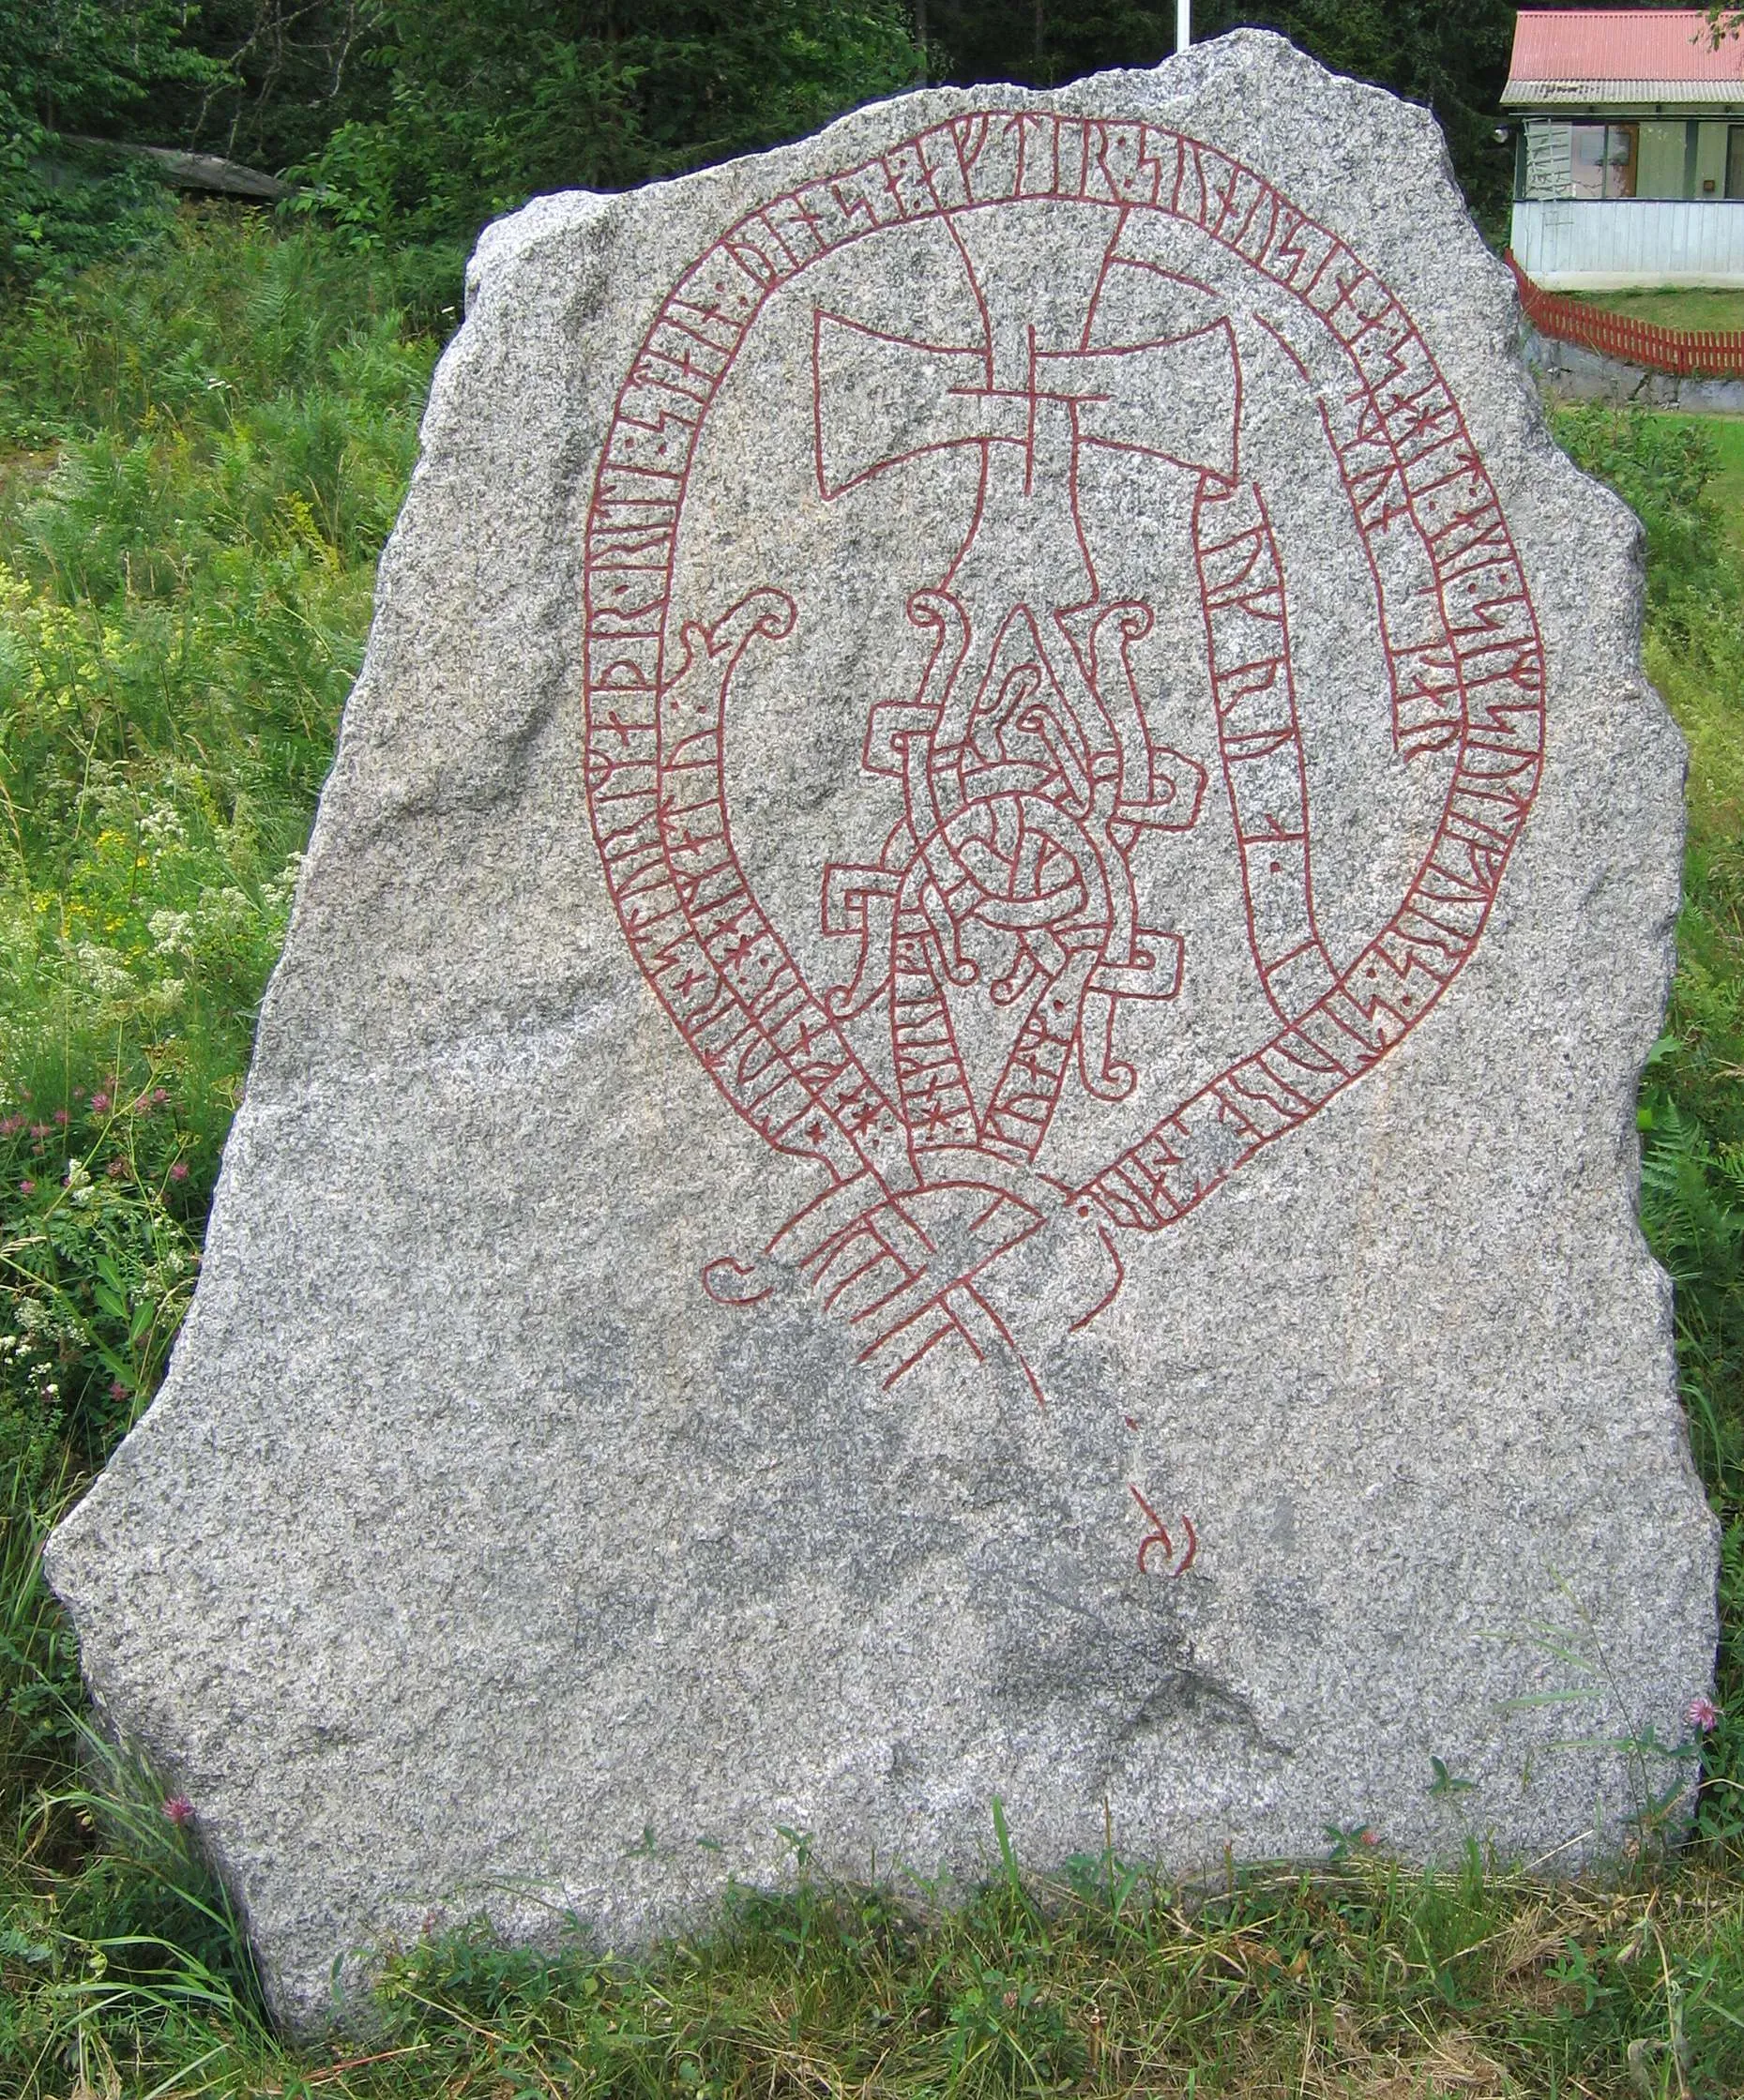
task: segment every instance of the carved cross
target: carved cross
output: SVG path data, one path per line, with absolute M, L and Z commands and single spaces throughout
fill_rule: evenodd
M 942 346 L 887 334 L 823 310 L 815 315 L 813 340 L 817 479 L 826 500 L 838 498 L 886 470 L 936 451 L 978 446 L 985 460 L 978 503 L 967 535 L 942 580 L 948 589 L 978 537 L 987 537 L 1020 597 L 1043 608 L 1061 609 L 1100 595 L 1078 516 L 1078 478 L 1085 448 L 1136 455 L 1230 482 L 1236 475 L 1239 383 L 1233 332 L 1223 321 L 1174 339 L 1105 346 L 1043 344 L 1034 323 L 1011 317 L 1009 304 L 980 295 L 987 337 L 980 345 Z

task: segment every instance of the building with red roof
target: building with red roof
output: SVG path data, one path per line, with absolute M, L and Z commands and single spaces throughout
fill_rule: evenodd
M 1558 289 L 1599 289 L 1639 284 L 1744 285 L 1744 39 L 1733 35 L 1716 46 L 1704 9 L 1523 9 L 1519 14 L 1503 109 L 1519 125 L 1512 247 L 1522 265 L 1536 281 Z

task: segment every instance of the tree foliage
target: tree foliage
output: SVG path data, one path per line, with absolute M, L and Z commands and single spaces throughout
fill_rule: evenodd
M 313 177 L 342 199 L 358 231 L 385 239 L 395 229 L 425 235 L 465 230 L 532 193 L 566 187 L 619 188 L 766 144 L 812 128 L 844 109 L 913 83 L 918 63 L 900 0 L 381 0 L 369 63 L 384 88 L 383 106 L 337 128 L 311 169 Z
M 141 180 L 80 169 L 63 135 L 82 131 L 200 148 L 300 174 L 360 246 L 469 237 L 484 219 L 546 189 L 626 187 L 803 133 L 843 109 L 926 80 L 967 84 L 998 79 L 1048 86 L 1103 68 L 1153 65 L 1174 47 L 1175 0 L 0 0 L 0 209 L 12 275 L 63 247 L 86 254 L 106 214 L 119 225 Z M 1198 0 L 1194 27 L 1202 38 L 1241 23 L 1275 28 L 1331 67 L 1430 104 L 1441 119 L 1461 180 L 1480 216 L 1494 219 L 1507 197 L 1510 157 L 1492 135 L 1514 12 L 1495 0 Z
M 186 38 L 204 58 L 206 69 L 194 83 L 161 79 L 140 114 L 150 139 L 212 152 L 276 171 L 315 155 L 338 125 L 380 104 L 383 91 L 370 61 L 379 43 L 381 8 L 377 0 L 202 0 L 198 8 L 183 8 Z
M 1493 215 L 1509 193 L 1511 156 L 1493 136 L 1517 10 L 1503 0 L 1195 0 L 1192 28 L 1200 40 L 1241 25 L 1273 28 L 1329 67 L 1432 106 L 1445 129 L 1457 172 L 1475 209 Z M 1175 0 L 926 0 L 929 77 L 963 83 L 1005 79 L 1048 86 L 1106 67 L 1152 66 L 1175 48 Z
M 41 132 L 99 130 L 144 100 L 161 81 L 198 79 L 210 69 L 209 62 L 183 38 L 188 11 L 177 0 L 0 0 L 0 124 L 29 127 Z
M 150 200 L 150 188 L 134 170 L 115 169 L 62 135 L 109 132 L 125 125 L 160 83 L 190 86 L 212 69 L 211 62 L 183 38 L 187 9 L 174 0 L 0 0 L 0 279 L 38 274 L 46 265 L 85 263 L 130 237 Z

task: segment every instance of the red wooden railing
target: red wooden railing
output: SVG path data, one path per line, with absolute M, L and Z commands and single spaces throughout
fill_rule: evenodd
M 1510 250 L 1506 258 L 1514 275 L 1525 317 L 1539 332 L 1632 364 L 1680 376 L 1744 377 L 1744 332 L 1676 330 L 1643 322 L 1549 292 L 1530 281 Z

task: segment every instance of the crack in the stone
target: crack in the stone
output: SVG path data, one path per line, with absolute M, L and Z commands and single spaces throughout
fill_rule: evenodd
M 1273 1757 L 1294 1758 L 1297 1747 L 1267 1733 L 1252 1700 L 1203 1670 L 1185 1666 L 1175 1670 L 1152 1690 L 1119 1730 L 1116 1743 L 1124 1750 L 1146 1732 L 1175 1719 L 1240 1726 L 1258 1749 Z

